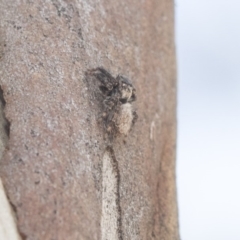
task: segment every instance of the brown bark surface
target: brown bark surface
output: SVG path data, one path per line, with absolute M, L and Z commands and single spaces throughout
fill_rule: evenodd
M 5 115 L 10 124 L 10 131 L 8 143 L 0 163 L 0 175 L 17 218 L 18 229 L 23 239 L 44 240 L 71 239 L 103 239 L 107 218 L 101 221 L 104 205 L 102 185 L 106 175 L 117 179 L 113 186 L 116 191 L 117 219 L 117 234 L 114 239 L 148 239 L 179 240 L 177 213 L 175 178 L 176 104 L 176 81 L 174 31 L 174 2 L 167 0 L 152 0 L 146 1 L 132 0 L 118 1 L 112 0 L 90 1 L 65 0 L 39 1 L 23 0 L 19 1 L 7 0 L 0 0 L 0 82 L 6 104 Z M 84 71 L 100 66 L 106 68 L 114 75 L 123 74 L 130 78 L 137 91 L 137 100 L 134 104 L 138 114 L 138 121 L 127 137 L 118 137 L 113 144 L 114 156 L 109 158 L 106 154 L 107 148 L 103 130 L 98 123 L 99 106 L 84 78 Z M 112 170 L 107 174 L 108 164 L 113 164 Z M 107 166 L 102 167 L 104 158 Z

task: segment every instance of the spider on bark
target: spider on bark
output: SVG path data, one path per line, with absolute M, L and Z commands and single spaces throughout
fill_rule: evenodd
M 116 136 L 118 134 L 124 135 L 126 136 L 135 122 L 137 118 L 137 114 L 135 110 L 133 110 L 132 104 L 136 99 L 136 91 L 132 84 L 125 76 L 119 75 L 115 78 L 107 71 L 103 67 L 99 67 L 87 71 L 86 74 L 93 77 L 98 80 L 100 84 L 99 87 L 104 97 L 103 104 L 103 112 L 101 115 L 101 119 L 103 120 L 105 129 L 108 134 L 112 136 Z

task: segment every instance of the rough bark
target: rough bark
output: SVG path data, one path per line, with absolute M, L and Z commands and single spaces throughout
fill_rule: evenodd
M 175 177 L 176 103 L 176 80 L 174 34 L 174 2 L 167 0 L 151 0 L 147 1 L 131 0 L 120 1 L 110 0 L 93 1 L 59 0 L 34 1 L 28 0 L 0 0 L 0 82 L 6 104 L 4 124 L 9 120 L 10 132 L 1 126 L 2 145 L 5 150 L 0 163 L 0 175 L 17 220 L 17 227 L 22 239 L 40 240 L 45 239 L 97 239 L 146 239 L 179 240 L 177 213 Z M 137 100 L 135 104 L 138 114 L 138 121 L 127 137 L 117 137 L 110 150 L 106 143 L 103 129 L 98 122 L 99 106 L 91 88 L 84 76 L 85 71 L 102 65 L 115 76 L 120 73 L 130 78 L 137 90 Z

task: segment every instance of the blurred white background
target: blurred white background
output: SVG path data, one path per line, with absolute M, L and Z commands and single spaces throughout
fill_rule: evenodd
M 240 240 L 240 0 L 234 0 L 200 0 L 196 1 L 178 0 L 175 7 L 176 17 L 176 42 L 178 66 L 178 136 L 177 159 L 177 177 L 180 227 L 181 240 Z

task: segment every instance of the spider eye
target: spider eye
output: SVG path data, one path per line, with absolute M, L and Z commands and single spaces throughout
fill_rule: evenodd
M 120 102 L 123 104 L 127 103 L 127 99 L 120 99 Z

